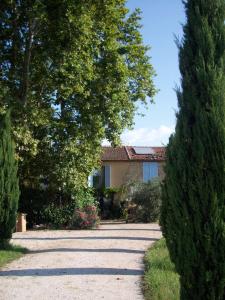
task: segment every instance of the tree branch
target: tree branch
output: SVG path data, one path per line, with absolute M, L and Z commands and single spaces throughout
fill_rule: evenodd
M 35 21 L 31 22 L 29 19 L 29 23 L 28 36 L 26 40 L 26 45 L 24 57 L 23 72 L 22 77 L 21 96 L 21 101 L 24 106 L 25 106 L 27 101 L 27 97 L 29 86 L 29 74 L 30 70 L 31 54 L 33 39 L 34 35 Z

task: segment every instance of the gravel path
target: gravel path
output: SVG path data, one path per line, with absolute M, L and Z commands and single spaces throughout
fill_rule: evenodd
M 27 247 L 31 252 L 20 259 L 9 264 L 4 268 L 0 270 L 0 300 L 48 300 L 52 299 L 56 300 L 61 299 L 98 300 L 102 299 L 109 300 L 143 300 L 140 284 L 143 273 L 143 256 L 145 251 L 153 242 L 161 237 L 161 232 L 157 224 L 131 224 L 109 223 L 100 226 L 100 230 L 76 231 L 29 231 L 25 233 L 15 233 L 13 236 L 13 243 Z

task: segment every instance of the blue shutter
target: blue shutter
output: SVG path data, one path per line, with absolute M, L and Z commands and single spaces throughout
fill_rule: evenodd
M 158 166 L 157 162 L 144 162 L 143 165 L 143 181 L 146 182 L 150 181 L 153 178 L 158 177 Z
M 104 166 L 105 175 L 104 173 L 105 177 L 105 186 L 106 188 L 110 188 L 110 184 L 111 178 L 110 179 L 111 175 L 110 177 L 111 170 L 110 165 L 108 165 Z
M 149 172 L 150 168 L 149 167 L 149 163 L 145 162 L 143 164 L 143 180 L 144 182 L 148 182 L 149 180 L 150 173 Z
M 157 177 L 158 177 L 158 163 L 157 162 L 153 162 L 151 163 L 150 164 L 150 179 Z

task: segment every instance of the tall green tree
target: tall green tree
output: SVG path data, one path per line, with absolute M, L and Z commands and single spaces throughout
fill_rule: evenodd
M 13 108 L 13 115 L 14 133 L 17 145 L 17 153 L 20 158 L 20 177 L 23 181 L 33 178 L 40 178 L 40 174 L 47 176 L 49 181 L 63 185 L 72 186 L 77 182 L 84 183 L 89 172 L 98 162 L 101 142 L 105 137 L 114 144 L 119 143 L 119 136 L 125 127 L 131 126 L 136 109 L 137 100 L 147 104 L 147 97 L 151 101 L 156 91 L 153 82 L 154 71 L 148 57 L 148 47 L 144 46 L 140 32 L 140 11 L 137 10 L 130 14 L 125 6 L 125 0 L 89 0 L 85 1 L 77 0 L 24 0 L 20 1 L 2 0 L 0 4 L 0 64 L 2 71 L 0 75 L 0 81 L 7 91 L 7 97 L 0 97 L 3 104 Z
M 177 91 L 179 108 L 175 133 L 170 139 L 167 152 L 166 177 L 164 184 L 161 222 L 164 235 L 172 258 L 180 275 L 181 287 L 181 299 L 195 299 L 222 300 L 225 296 L 225 203 L 225 88 L 225 4 L 224 0 L 190 0 L 184 2 L 188 21 L 184 27 L 184 37 L 182 42 L 179 46 L 180 71 L 182 76 L 181 89 Z
M 17 208 L 19 196 L 19 189 L 17 173 L 17 162 L 15 159 L 15 150 L 11 135 L 11 128 L 10 115 L 8 111 L 6 115 L 0 115 L 0 248 L 4 248 L 7 244 L 12 235 L 13 229 L 15 228 L 16 220 Z
M 225 298 L 225 183 L 225 23 L 225 0 L 189 0 L 184 2 L 186 11 L 187 21 L 184 27 L 184 37 L 179 47 L 180 72 L 182 76 L 181 83 L 181 89 L 177 91 L 179 109 L 177 116 L 176 132 L 170 139 L 167 153 L 166 176 L 163 191 L 163 199 L 161 221 L 163 232 L 172 258 L 180 275 L 181 289 L 181 299 L 186 300 L 194 299 L 203 300 L 221 300 Z

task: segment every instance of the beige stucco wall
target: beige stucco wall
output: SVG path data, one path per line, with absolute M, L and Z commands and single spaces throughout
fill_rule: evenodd
M 131 181 L 142 181 L 143 179 L 143 162 L 135 161 L 106 161 L 102 164 L 105 165 L 110 165 L 111 167 L 111 179 L 110 186 L 113 188 L 117 188 Z M 163 168 L 164 162 L 159 162 L 159 177 L 162 178 L 164 177 L 164 173 Z

